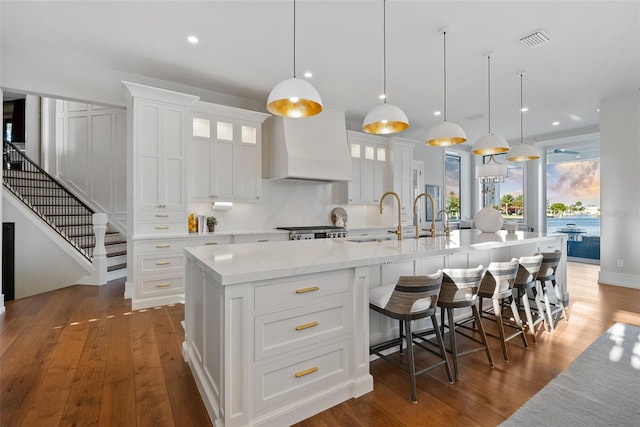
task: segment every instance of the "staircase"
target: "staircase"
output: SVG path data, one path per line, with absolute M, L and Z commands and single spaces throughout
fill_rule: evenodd
M 13 144 L 5 142 L 4 149 L 3 185 L 27 206 L 31 211 L 45 222 L 88 260 L 93 261 L 93 254 L 96 244 L 96 238 L 93 226 L 93 216 L 95 212 L 68 190 L 63 185 L 28 158 Z M 107 260 L 107 281 L 126 276 L 126 237 L 108 224 L 105 234 L 104 242 Z

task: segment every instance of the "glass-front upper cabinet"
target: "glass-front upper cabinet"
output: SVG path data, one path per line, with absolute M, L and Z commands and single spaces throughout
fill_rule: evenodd
M 218 201 L 227 200 L 258 201 L 261 196 L 261 133 L 262 121 L 269 115 L 206 103 L 198 103 L 199 111 L 192 111 L 192 129 L 189 148 L 189 201 Z M 205 112 L 213 110 L 217 113 L 228 113 L 223 116 Z

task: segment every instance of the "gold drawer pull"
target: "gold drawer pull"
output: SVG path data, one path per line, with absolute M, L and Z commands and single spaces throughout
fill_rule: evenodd
M 314 286 L 305 288 L 297 289 L 295 293 L 300 294 L 315 291 L 319 290 L 319 287 L 317 286 Z
M 270 240 L 266 239 L 262 239 L 258 240 L 258 242 L 267 242 Z
M 298 331 L 314 327 L 319 325 L 320 324 L 316 321 L 314 321 L 309 323 L 301 325 L 295 327 L 295 330 Z
M 217 242 L 206 242 L 205 245 L 216 245 L 219 243 Z
M 156 286 L 157 288 L 168 287 L 172 285 L 169 283 L 160 283 L 162 284 L 157 284 Z
M 155 229 L 160 230 L 165 230 L 170 228 L 167 226 L 158 226 L 156 227 L 155 228 Z
M 166 214 L 156 214 L 155 217 L 160 218 L 167 218 L 170 216 Z
M 169 248 L 172 246 L 168 244 L 162 244 L 160 245 L 156 245 L 156 248 Z
M 159 262 L 154 263 L 158 266 L 167 265 L 171 264 L 171 262 L 169 261 L 163 261 Z
M 307 375 L 315 372 L 319 370 L 318 369 L 317 367 L 312 367 L 305 370 L 295 373 L 295 377 L 298 378 L 300 378 Z

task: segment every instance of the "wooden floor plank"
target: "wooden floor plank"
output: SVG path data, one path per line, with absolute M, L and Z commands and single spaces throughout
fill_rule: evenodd
M 150 310 L 140 310 L 132 314 L 132 321 L 133 327 L 132 331 L 135 378 L 137 422 L 139 426 L 151 425 L 156 426 L 173 426 L 174 422 L 163 372 L 161 359 L 159 354 L 155 335 Z

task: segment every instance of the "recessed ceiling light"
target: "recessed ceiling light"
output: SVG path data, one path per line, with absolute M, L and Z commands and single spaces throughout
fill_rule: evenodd
M 192 35 L 191 35 L 187 37 L 188 42 L 192 44 L 198 44 L 199 40 L 196 36 Z
M 438 116 L 441 115 L 441 111 L 435 111 L 434 114 L 434 116 Z
M 555 121 L 551 124 L 554 126 L 556 126 L 560 124 L 558 121 Z
M 599 113 L 600 112 L 600 108 L 596 108 L 595 111 Z
M 527 112 L 529 110 L 528 107 L 524 107 L 522 108 L 521 109 L 522 112 Z
M 304 73 L 305 78 L 311 78 L 313 75 L 313 73 L 309 71 L 308 71 Z

